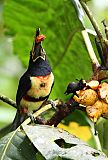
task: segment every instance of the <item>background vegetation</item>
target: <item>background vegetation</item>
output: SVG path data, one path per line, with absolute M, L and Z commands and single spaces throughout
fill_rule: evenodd
M 19 79 L 22 74 L 26 68 L 28 63 L 29 57 L 29 53 L 32 46 L 33 40 L 34 35 L 36 27 L 41 27 L 41 33 L 46 34 L 46 39 L 43 44 L 46 51 L 54 73 L 55 77 L 55 84 L 53 90 L 51 94 L 50 99 L 60 98 L 64 100 L 67 98 L 64 94 L 66 88 L 68 83 L 77 79 L 83 78 L 84 79 L 88 79 L 92 73 L 90 59 L 80 32 L 83 28 L 82 22 L 78 20 L 75 8 L 73 6 L 71 1 L 67 0 L 59 1 L 61 0 L 49 0 L 45 1 L 37 0 L 36 1 L 32 0 L 7 0 L 0 2 L 0 94 L 3 94 L 15 100 L 15 97 Z M 90 143 L 95 147 L 95 142 L 94 142 L 90 127 L 89 128 L 90 123 L 89 119 L 81 112 L 76 111 L 76 112 L 67 118 L 58 126 L 67 130 L 71 133 Z M 91 0 L 88 4 L 93 13 L 93 14 L 100 26 L 102 26 L 101 21 L 105 18 L 108 22 L 108 4 L 106 0 L 103 5 L 103 0 Z M 0 101 L 0 128 L 10 123 L 14 118 L 16 110 L 10 106 Z M 102 128 L 106 128 L 106 132 L 107 130 L 108 123 L 106 120 L 102 120 L 101 127 L 102 131 L 101 132 L 102 135 L 105 130 Z M 84 20 L 87 27 L 92 28 L 88 19 L 84 15 Z M 105 140 L 108 135 L 105 135 Z M 82 13 L 79 14 L 83 17 Z

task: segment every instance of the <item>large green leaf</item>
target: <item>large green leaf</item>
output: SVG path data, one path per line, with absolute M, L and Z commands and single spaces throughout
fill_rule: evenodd
M 104 154 L 105 152 L 108 157 L 108 139 L 107 141 L 108 137 L 108 120 L 106 119 L 101 118 L 98 122 L 97 125 L 97 129 L 100 141 L 102 148 L 104 152 Z
M 106 160 L 106 156 L 101 152 L 94 149 L 90 147 L 84 142 L 72 135 L 67 132 L 60 129 L 49 126 L 38 125 L 34 126 L 23 125 L 24 131 L 19 129 L 15 131 L 10 133 L 4 137 L 0 139 L 0 160 L 27 160 L 42 160 L 46 159 L 48 160 L 55 159 L 59 157 L 62 159 L 66 158 L 67 159 L 78 160 L 76 159 L 89 160 Z
M 29 140 L 25 134 L 22 132 L 17 130 L 8 134 L 4 137 L 0 139 L 0 160 L 9 160 L 7 159 L 14 160 L 32 160 L 30 159 L 35 160 L 41 159 L 39 160 L 44 160 L 43 156 L 41 155 Z
M 74 35 L 82 26 L 78 19 L 75 8 L 71 0 L 67 1 L 62 1 L 58 0 L 58 2 L 53 0 L 53 1 L 48 0 L 48 1 L 43 0 L 45 1 L 38 0 L 36 1 L 32 0 L 22 1 L 14 0 L 10 0 L 5 4 L 4 19 L 4 23 L 8 30 L 7 33 L 14 36 L 14 50 L 16 54 L 20 57 L 23 62 L 23 63 L 27 65 L 27 60 L 29 56 L 29 52 L 31 48 L 34 34 L 35 30 L 35 28 L 39 26 L 44 34 L 46 34 L 47 38 L 46 42 L 45 43 L 45 47 L 48 52 L 53 64 L 57 61 L 57 58 L 61 57 L 62 53 L 64 53 L 67 49 L 70 43 L 72 38 Z
M 21 60 L 23 64 L 27 66 L 28 61 L 29 57 L 29 52 L 32 46 L 33 39 L 35 31 L 35 28 L 39 26 L 41 29 L 42 33 L 46 35 L 47 37 L 43 44 L 48 56 L 48 58 L 52 66 L 55 77 L 55 88 L 51 98 L 58 97 L 63 97 L 63 93 L 65 89 L 68 82 L 76 79 L 77 78 L 87 78 L 91 72 L 90 68 L 90 64 L 87 52 L 80 31 L 84 29 L 82 21 L 83 17 L 83 13 L 80 5 L 77 0 L 62 0 L 64 1 L 59 0 L 55 1 L 55 0 L 50 1 L 50 0 L 45 1 L 37 0 L 36 1 L 32 0 L 25 0 L 27 1 L 21 0 L 22 1 L 16 0 L 9 0 L 5 2 L 4 13 L 4 24 L 6 28 L 6 34 L 13 36 L 14 52 Z
M 41 153 L 44 157 L 48 160 L 54 159 L 58 157 L 75 160 L 81 159 L 79 160 L 102 160 L 106 159 L 106 156 L 100 152 L 90 147 L 84 142 L 72 135 L 65 131 L 61 129 L 49 126 L 42 125 L 38 125 L 34 126 L 23 125 L 23 128 L 27 135 L 30 140 L 33 144 Z
M 19 131 L 16 132 L 12 132 L 4 137 L 0 140 L 0 159 L 3 160 L 8 160 L 6 159 L 15 160 L 17 157 L 17 160 L 28 160 L 32 159 L 35 160 L 36 152 L 36 150 L 29 141 L 27 137 L 25 137 L 25 134 L 21 132 L 17 132 Z

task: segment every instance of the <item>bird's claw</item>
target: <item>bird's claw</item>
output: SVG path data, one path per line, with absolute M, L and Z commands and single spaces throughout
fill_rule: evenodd
M 51 104 L 51 105 L 56 111 L 56 105 L 54 101 L 53 100 L 49 100 L 48 99 L 47 104 Z
M 28 117 L 30 118 L 32 123 L 35 123 L 35 119 L 32 113 L 28 113 Z

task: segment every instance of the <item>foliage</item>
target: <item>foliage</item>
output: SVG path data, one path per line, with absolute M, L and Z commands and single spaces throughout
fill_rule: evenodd
M 71 81 L 75 81 L 80 78 L 87 79 L 91 76 L 91 65 L 89 57 L 82 37 L 81 32 L 84 28 L 83 19 L 83 12 L 81 8 L 78 8 L 79 5 L 77 0 L 62 0 L 64 1 L 56 0 L 49 1 L 51 0 L 44 1 L 38 0 L 35 1 L 33 0 L 22 1 L 16 0 L 6 0 L 4 4 L 4 22 L 5 36 L 12 38 L 13 42 L 13 50 L 14 54 L 18 56 L 22 63 L 24 67 L 27 67 L 29 57 L 29 53 L 32 46 L 33 39 L 36 27 L 41 27 L 41 32 L 47 36 L 46 40 L 42 43 L 47 53 L 50 62 L 52 66 L 55 77 L 55 83 L 53 91 L 51 95 L 52 99 L 58 98 L 67 99 L 63 94 L 66 88 L 67 84 Z M 77 112 L 74 117 L 74 113 L 67 118 L 64 122 L 67 126 L 69 123 L 69 121 L 74 121 L 79 123 L 79 125 L 83 125 L 88 126 L 88 119 L 84 114 Z M 103 137 L 107 139 L 107 135 L 100 131 L 101 126 L 98 125 L 99 134 L 102 142 L 102 146 L 104 149 L 104 144 L 108 142 L 103 142 Z M 107 133 L 107 121 L 105 121 L 106 127 L 103 127 L 103 131 L 104 129 L 106 134 Z M 27 140 L 27 144 L 30 142 L 28 140 L 23 133 L 21 133 L 23 138 Z M 32 151 L 34 156 L 34 148 L 32 145 Z M 93 137 L 90 143 L 94 143 Z M 105 150 L 107 154 L 107 143 Z M 40 156 L 40 154 L 37 155 Z
M 15 131 L 2 138 L 0 142 L 0 159 L 3 160 L 8 159 L 8 158 L 13 160 L 14 159 L 21 160 L 25 160 L 34 159 L 32 160 L 38 159 L 42 160 L 45 159 L 49 160 L 51 159 L 55 159 L 59 157 L 61 157 L 61 159 L 71 159 L 75 160 L 81 158 L 79 159 L 87 160 L 89 157 L 89 160 L 96 160 L 94 159 L 101 160 L 105 160 L 106 156 L 99 151 L 96 150 L 90 147 L 85 143 L 80 140 L 74 136 L 73 136 L 67 132 L 59 129 L 48 126 L 43 125 L 45 126 L 40 125 L 32 126 L 23 125 L 24 133 L 19 130 L 19 128 Z
M 67 85 L 69 81 L 75 81 L 76 79 L 85 78 L 85 79 L 89 76 L 91 72 L 89 59 L 86 48 L 84 46 L 84 42 L 80 32 L 83 28 L 83 25 L 79 19 L 78 21 L 78 16 L 82 21 L 82 10 L 80 7 L 78 12 L 78 8 L 76 9 L 74 5 L 77 1 L 66 0 L 57 2 L 48 0 L 49 1 L 39 1 L 41 0 L 33 1 L 18 1 L 10 0 L 5 3 L 4 12 L 4 23 L 6 28 L 6 34 L 13 36 L 14 53 L 21 59 L 24 66 L 27 66 L 29 57 L 29 53 L 32 46 L 33 39 L 36 27 L 40 27 L 42 33 L 46 35 L 46 39 L 43 44 L 48 56 L 48 58 L 52 66 L 55 77 L 55 86 L 54 91 L 52 94 L 52 99 L 57 97 L 64 98 L 63 94 Z M 61 73 L 62 75 L 62 81 L 60 84 L 61 78 Z M 75 62 L 78 60 L 78 63 Z M 79 15 L 77 15 L 77 11 L 78 13 Z

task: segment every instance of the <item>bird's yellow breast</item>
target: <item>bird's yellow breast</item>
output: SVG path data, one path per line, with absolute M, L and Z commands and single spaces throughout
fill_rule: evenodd
M 41 107 L 44 101 L 34 102 L 29 101 L 23 98 L 22 97 L 20 104 L 21 107 L 23 108 L 27 108 L 28 112 L 36 111 L 37 110 Z
M 54 77 L 52 73 L 51 74 L 46 76 L 30 77 L 31 83 L 31 87 L 27 93 L 25 94 L 33 98 L 39 99 L 41 97 L 45 97 L 49 95 L 51 90 L 52 85 L 54 81 Z M 34 110 L 38 110 L 42 105 L 43 103 L 46 99 L 35 102 L 33 100 L 33 102 L 28 99 L 24 97 L 21 99 L 20 106 L 22 106 L 22 108 L 26 107 L 30 112 Z

